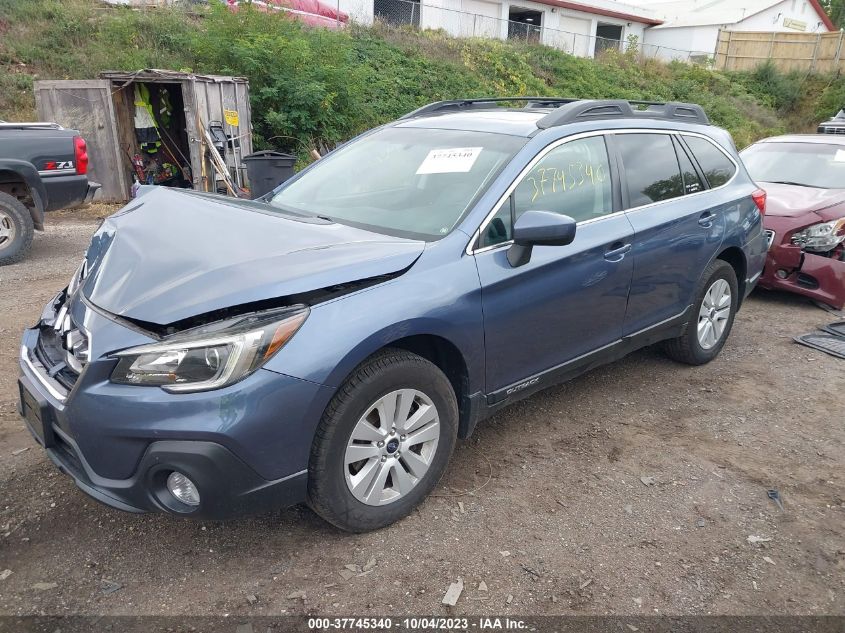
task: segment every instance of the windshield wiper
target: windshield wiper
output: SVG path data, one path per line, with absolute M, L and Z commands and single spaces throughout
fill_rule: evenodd
M 805 187 L 812 188 L 825 188 L 820 186 L 803 183 L 792 181 L 766 181 L 775 184 L 781 184 L 788 185 Z
M 301 218 L 318 219 L 334 223 L 333 219 L 323 215 L 314 214 L 290 208 L 291 207 L 284 206 L 277 204 L 272 204 L 270 201 L 264 204 L 266 204 L 275 210 L 282 213 Z

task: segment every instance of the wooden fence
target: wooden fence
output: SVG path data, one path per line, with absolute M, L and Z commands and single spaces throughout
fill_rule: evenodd
M 845 49 L 843 45 L 845 31 L 826 33 L 758 32 L 742 32 L 721 30 L 716 49 L 715 67 L 720 70 L 752 70 L 765 61 L 770 60 L 782 71 L 798 71 L 827 73 L 845 70 Z

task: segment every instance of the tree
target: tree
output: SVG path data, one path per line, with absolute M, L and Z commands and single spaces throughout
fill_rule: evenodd
M 845 28 L 845 0 L 821 0 L 821 4 L 834 24 L 839 28 Z

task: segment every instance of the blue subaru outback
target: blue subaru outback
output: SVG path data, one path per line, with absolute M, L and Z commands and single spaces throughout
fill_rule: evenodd
M 749 178 L 726 131 L 711 126 L 699 105 L 537 98 L 517 100 L 478 99 L 433 103 L 341 146 L 257 202 L 154 187 L 110 218 L 98 230 L 78 271 L 23 337 L 20 358 L 20 408 L 27 425 L 53 462 L 90 496 L 111 506 L 132 512 L 157 511 L 188 517 L 219 518 L 306 502 L 323 518 L 345 530 L 364 531 L 388 525 L 410 512 L 430 492 L 445 470 L 457 438 L 467 438 L 479 421 L 518 399 L 659 341 L 676 361 L 697 365 L 712 360 L 726 343 L 736 312 L 760 276 L 766 249 L 762 228 L 765 196 Z

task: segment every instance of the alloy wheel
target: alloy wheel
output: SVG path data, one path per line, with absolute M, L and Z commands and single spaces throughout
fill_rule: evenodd
M 699 313 L 699 317 L 697 327 L 698 341 L 703 349 L 708 350 L 714 347 L 721 339 L 725 331 L 731 312 L 732 298 L 730 284 L 725 279 L 717 279 L 709 288 L 703 298 Z
M 373 403 L 355 425 L 348 442 L 344 457 L 344 469 L 347 486 L 355 498 L 368 505 L 378 506 L 395 502 L 409 493 L 422 479 L 429 469 L 437 449 L 440 432 L 439 414 L 431 399 L 419 390 L 401 389 L 386 394 Z
M 1 249 L 15 241 L 16 234 L 16 228 L 12 218 L 1 209 L 0 210 L 0 249 Z

